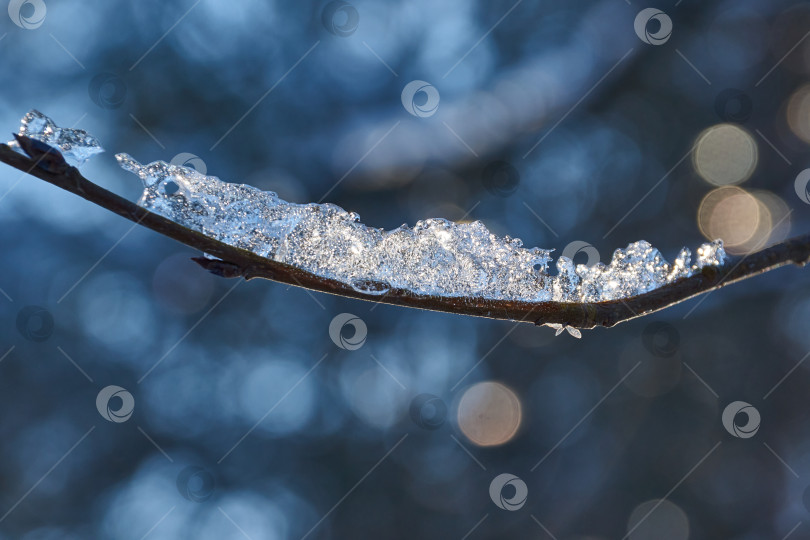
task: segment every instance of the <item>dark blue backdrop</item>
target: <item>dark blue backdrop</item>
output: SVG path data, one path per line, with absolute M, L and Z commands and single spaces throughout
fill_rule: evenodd
M 542 328 L 350 301 L 273 283 L 229 281 L 211 276 L 188 260 L 197 253 L 6 166 L 0 168 L 0 538 L 16 539 L 537 538 L 801 538 L 810 530 L 810 419 L 807 414 L 810 286 L 806 271 L 787 268 L 613 329 L 586 332 L 580 341 Z M 85 176 L 133 200 L 141 194 L 138 179 L 116 167 L 112 154 L 124 150 L 142 162 L 178 159 L 225 180 L 252 184 L 297 202 L 325 200 L 360 213 L 365 223 L 387 228 L 429 217 L 482 220 L 491 230 L 560 252 L 573 241 L 588 242 L 605 263 L 613 250 L 643 237 L 672 259 L 682 245 L 696 246 L 715 230 L 744 235 L 767 242 L 810 229 L 810 207 L 793 180 L 808 166 L 810 46 L 808 4 L 777 0 L 659 2 L 633 26 L 645 5 L 623 0 L 551 2 L 409 1 L 344 3 L 192 0 L 131 2 L 12 0 L 0 23 L 0 126 L 10 134 L 30 107 L 98 136 L 107 151 L 83 167 Z M 505 445 L 478 447 L 458 422 L 459 399 L 474 383 L 495 380 L 513 390 L 523 410 L 520 428 Z M 715 189 L 702 166 L 739 184 L 737 201 L 759 201 L 700 218 L 701 200 Z M 499 508 L 489 486 L 502 473 L 514 474 L 527 488 L 526 503 L 513 511 Z M 722 413 L 735 400 L 749 404 L 762 420 L 753 437 L 723 428 Z M 353 313 L 365 323 L 367 338 L 359 348 L 330 338 L 329 323 L 340 313 Z M 728 123 L 753 155 L 722 139 L 699 156 L 691 151 L 701 132 Z M 521 498 L 514 482 L 501 491 L 507 499 Z M 411 81 L 424 81 L 420 92 L 402 93 Z

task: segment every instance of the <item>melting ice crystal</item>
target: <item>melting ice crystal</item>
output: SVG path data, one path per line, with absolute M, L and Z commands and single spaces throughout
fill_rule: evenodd
M 145 188 L 138 204 L 173 221 L 218 240 L 326 278 L 337 280 L 367 294 L 382 295 L 393 288 L 408 290 L 416 294 L 526 301 L 595 302 L 625 298 L 646 292 L 699 271 L 705 266 L 723 265 L 727 258 L 720 240 L 699 246 L 694 264 L 690 250 L 684 247 L 671 265 L 645 240 L 615 251 L 610 264 L 576 265 L 566 256 L 556 261 L 557 275 L 551 276 L 547 271 L 551 250 L 523 247 L 520 239 L 495 237 L 481 222 L 455 223 L 440 218 L 418 221 L 412 229 L 405 225 L 390 231 L 364 226 L 357 215 L 332 204 L 297 204 L 284 201 L 274 193 L 239 184 L 232 184 L 185 167 L 158 161 L 144 166 L 125 153 L 115 155 L 121 166 L 139 177 Z M 101 149 L 97 141 L 84 132 L 56 127 L 50 119 L 33 110 L 22 121 L 21 133 L 58 147 L 65 155 L 80 163 Z
M 59 127 L 48 117 L 36 110 L 31 110 L 22 118 L 20 128 L 18 133 L 43 142 L 59 150 L 68 163 L 75 166 L 80 166 L 89 158 L 96 154 L 104 151 L 97 139 L 91 136 L 82 130 Z M 21 151 L 16 141 L 12 141 L 7 144 L 16 150 Z
M 548 250 L 522 248 L 520 240 L 495 237 L 482 223 L 456 224 L 443 219 L 431 219 L 418 222 L 413 228 L 405 226 L 389 231 L 368 227 L 358 222 L 359 216 L 330 204 L 295 204 L 280 200 L 276 194 L 244 185 L 230 184 L 187 168 L 160 161 L 143 166 L 126 154 L 117 154 L 121 167 L 138 175 L 145 186 L 139 205 L 221 241 L 256 253 L 261 256 L 298 267 L 320 276 L 335 279 L 369 294 L 383 294 L 393 287 L 421 294 L 499 298 L 552 299 L 543 272 L 534 271 L 537 264 L 544 269 L 550 259 Z
M 126 154 L 117 154 L 117 159 L 123 168 L 138 175 L 144 184 L 141 206 L 223 242 L 346 284 L 368 294 L 383 294 L 392 288 L 408 290 L 418 294 L 463 297 L 478 297 L 497 300 L 592 302 L 625 298 L 643 293 L 692 274 L 707 265 L 721 265 L 726 259 L 720 240 L 700 246 L 695 264 L 691 264 L 691 252 L 684 247 L 672 265 L 645 240 L 616 251 L 609 265 L 574 265 L 571 259 L 561 256 L 557 262 L 558 275 L 552 276 L 546 272 L 551 250 L 523 247 L 519 239 L 495 237 L 480 221 L 458 224 L 442 219 L 419 220 L 413 228 L 405 226 L 389 231 L 368 227 L 359 222 L 359 216 L 330 204 L 293 204 L 280 199 L 275 193 L 262 191 L 250 186 L 227 183 L 189 168 L 158 162 L 142 165 Z

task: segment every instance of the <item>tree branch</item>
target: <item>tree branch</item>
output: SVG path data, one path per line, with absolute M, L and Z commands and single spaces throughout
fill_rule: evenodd
M 0 161 L 72 193 L 136 223 L 193 248 L 223 259 L 217 260 L 200 257 L 193 259 L 204 268 L 222 277 L 263 278 L 328 293 L 382 303 L 460 314 L 543 324 L 558 324 L 585 329 L 600 326 L 610 327 L 620 322 L 651 313 L 724 286 L 789 264 L 803 266 L 810 262 L 810 235 L 798 236 L 744 257 L 730 260 L 723 266 L 707 266 L 699 273 L 664 286 L 647 293 L 620 300 L 591 303 L 531 302 L 417 295 L 407 290 L 393 289 L 381 296 L 360 292 L 343 283 L 311 274 L 298 268 L 262 257 L 249 251 L 228 245 L 151 212 L 89 181 L 75 167 L 57 166 L 40 158 L 36 161 L 20 154 L 4 144 L 0 144 Z

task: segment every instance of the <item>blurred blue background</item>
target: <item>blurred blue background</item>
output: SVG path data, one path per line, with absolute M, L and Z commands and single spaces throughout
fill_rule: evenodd
M 580 341 L 545 328 L 363 303 L 263 281 L 230 281 L 210 276 L 188 259 L 198 253 L 6 166 L 0 166 L 0 407 L 0 539 L 553 538 L 563 539 L 810 538 L 810 372 L 810 281 L 800 268 L 783 269 L 612 329 L 587 331 Z M 679 249 L 721 236 L 736 256 L 810 229 L 810 196 L 803 170 L 810 166 L 810 8 L 807 3 L 769 0 L 652 2 L 652 7 L 622 0 L 551 2 L 267 2 L 68 2 L 12 0 L 0 22 L 0 124 L 10 135 L 29 108 L 97 136 L 107 151 L 81 168 L 86 177 L 134 201 L 140 196 L 140 181 L 117 167 L 112 154 L 125 150 L 141 162 L 178 159 L 225 180 L 255 185 L 295 202 L 328 201 L 360 214 L 366 224 L 388 228 L 430 217 L 482 221 L 494 232 L 561 253 L 572 242 L 587 242 L 576 262 L 593 253 L 607 263 L 613 250 L 643 237 L 672 260 Z M 761 418 L 758 431 L 741 435 L 722 423 L 722 412 L 735 400 L 750 404 Z M 494 478 L 513 473 L 528 489 L 524 505 L 514 509 L 489 492 Z M 352 328 L 330 339 L 329 324 L 339 313 L 354 313 L 367 338 L 347 347 Z M 519 482 L 502 488 L 506 502 L 522 500 Z M 96 403 L 100 392 L 112 384 L 110 403 Z M 422 91 L 402 94 L 413 80 Z M 742 412 L 735 425 L 753 424 Z

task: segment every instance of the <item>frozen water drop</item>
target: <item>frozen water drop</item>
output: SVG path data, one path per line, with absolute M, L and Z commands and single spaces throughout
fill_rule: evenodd
M 31 110 L 22 118 L 18 134 L 23 135 L 42 142 L 59 150 L 67 162 L 74 166 L 80 166 L 88 159 L 94 155 L 104 151 L 97 139 L 91 136 L 82 130 L 59 127 L 48 117 L 36 110 Z M 20 151 L 18 141 L 12 141 L 7 144 L 14 149 Z
M 391 287 L 385 282 L 369 280 L 356 280 L 351 283 L 352 288 L 356 291 L 374 295 L 383 295 L 390 291 Z

